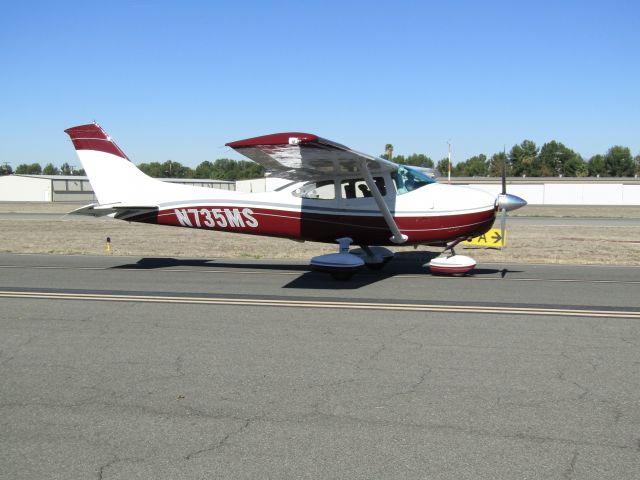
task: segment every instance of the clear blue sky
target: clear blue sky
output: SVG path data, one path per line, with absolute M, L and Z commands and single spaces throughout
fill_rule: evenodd
M 224 156 L 241 159 L 223 146 L 226 142 L 263 134 L 293 130 L 314 133 L 371 154 L 382 154 L 385 143 L 393 143 L 396 154 L 425 153 L 437 160 L 446 156 L 447 140 L 452 139 L 454 162 L 479 153 L 491 154 L 528 138 L 540 145 L 555 138 L 588 158 L 617 144 L 630 147 L 634 155 L 640 153 L 640 9 L 638 1 L 538 1 L 534 2 L 420 1 L 373 2 L 369 1 L 269 2 L 227 1 L 36 2 L 25 0 L 3 3 L 0 26 L 0 163 L 79 163 L 63 129 L 97 120 L 136 163 L 171 159 L 192 166 Z

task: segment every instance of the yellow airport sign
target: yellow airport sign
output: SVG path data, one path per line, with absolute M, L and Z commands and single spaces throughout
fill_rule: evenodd
M 492 247 L 499 247 L 506 246 L 506 228 L 504 234 L 504 244 L 500 229 L 493 228 L 484 234 L 466 241 L 460 242 L 463 244 L 483 246 Z

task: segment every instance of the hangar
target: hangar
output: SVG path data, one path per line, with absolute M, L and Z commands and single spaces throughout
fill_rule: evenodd
M 20 201 L 43 202 L 62 201 L 92 201 L 96 198 L 86 177 L 50 175 L 9 175 L 0 177 L 0 201 Z M 64 197 L 72 197 L 71 200 L 64 199 Z
M 69 202 L 90 203 L 97 200 L 87 177 L 83 176 L 48 175 L 19 175 L 0 176 L 0 201 L 13 202 Z M 227 190 L 235 190 L 235 182 L 222 180 L 196 179 L 173 179 L 160 179 L 164 181 Z
M 640 178 L 558 178 L 554 177 L 520 178 L 511 177 L 507 179 L 509 192 L 526 199 L 530 205 L 606 205 L 635 206 L 640 205 Z M 0 201 L 11 202 L 19 201 L 32 202 L 68 202 L 89 203 L 97 201 L 87 176 L 41 175 L 17 175 L 0 176 Z M 262 192 L 274 189 L 289 181 L 276 178 L 264 178 L 234 181 L 203 179 L 166 178 L 162 181 L 229 190 L 236 190 L 244 192 Z M 459 177 L 452 179 L 452 184 L 470 185 L 497 196 L 501 188 L 498 178 L 465 178 Z M 447 181 L 441 177 L 440 182 Z

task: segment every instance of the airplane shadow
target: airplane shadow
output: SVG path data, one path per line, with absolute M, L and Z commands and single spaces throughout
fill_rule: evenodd
M 308 271 L 310 267 L 306 264 L 266 263 L 262 262 L 258 263 L 249 261 L 243 262 L 233 262 L 221 260 L 201 259 L 186 259 L 167 257 L 145 257 L 134 263 L 119 265 L 112 267 L 114 269 L 139 269 L 143 270 L 179 267 L 223 268 L 261 270 Z
M 114 266 L 113 269 L 135 269 L 146 270 L 187 267 L 209 269 L 220 268 L 234 270 L 278 271 L 295 272 L 300 272 L 300 276 L 286 284 L 281 288 L 325 290 L 352 290 L 361 288 L 392 277 L 402 275 L 436 276 L 451 277 L 447 275 L 435 275 L 425 265 L 433 258 L 437 257 L 440 253 L 419 251 L 420 252 L 398 252 L 392 261 L 379 270 L 364 268 L 347 281 L 336 280 L 328 274 L 312 271 L 307 263 L 287 263 L 256 261 L 244 261 L 238 262 L 222 260 L 196 259 L 186 259 L 167 257 L 150 257 L 142 258 L 136 262 Z M 515 270 L 488 268 L 477 268 L 464 277 L 470 278 L 477 277 L 494 277 L 499 276 L 504 279 L 508 273 L 519 273 Z

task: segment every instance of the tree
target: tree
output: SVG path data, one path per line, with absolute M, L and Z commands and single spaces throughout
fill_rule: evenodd
M 598 154 L 591 157 L 587 163 L 588 172 L 589 176 L 598 177 L 605 174 L 606 170 L 605 163 L 603 155 Z
M 635 175 L 640 175 L 640 155 L 638 155 L 634 158 L 635 166 Z
M 33 163 L 31 164 L 20 164 L 16 169 L 16 174 L 25 174 L 38 175 L 42 173 L 42 169 L 39 163 Z
M 194 172 L 190 167 L 184 166 L 181 163 L 170 160 L 166 160 L 162 165 L 163 173 L 163 177 L 168 178 L 194 178 Z
M 620 146 L 612 146 L 607 152 L 604 157 L 605 171 L 607 175 L 619 177 L 626 176 L 633 176 L 635 173 L 635 168 L 633 159 L 629 148 Z
M 214 161 L 216 162 L 205 161 L 196 166 L 195 173 L 196 178 L 203 178 L 229 180 L 235 180 L 264 177 L 264 167 L 252 161 L 240 161 L 225 158 Z
M 60 173 L 57 167 L 55 167 L 52 163 L 48 163 L 44 168 L 42 172 L 43 174 L 48 175 L 57 175 Z
M 487 176 L 489 172 L 489 163 L 485 154 L 481 154 L 472 157 L 463 162 L 458 163 L 455 167 L 456 176 Z
M 434 164 L 433 160 L 426 155 L 422 154 L 414 153 L 405 158 L 401 156 L 395 157 L 394 161 L 408 165 L 429 168 L 433 168 Z M 401 157 L 405 161 L 398 161 Z
M 162 165 L 158 162 L 152 162 L 150 163 L 142 163 L 137 166 L 145 174 L 154 178 L 163 178 L 163 169 Z
M 393 157 L 393 145 L 391 144 L 386 144 L 385 147 L 385 154 L 381 157 L 389 160 L 391 160 Z
M 447 177 L 448 175 L 449 163 L 449 159 L 447 158 L 443 158 L 437 162 L 436 169 L 442 177 Z
M 589 174 L 587 163 L 583 161 L 581 156 L 580 159 L 582 160 L 581 164 L 580 164 L 576 167 L 575 174 L 576 177 L 587 177 Z
M 5 163 L 0 165 L 0 176 L 9 175 L 10 175 L 13 173 L 13 169 L 12 168 L 8 163 Z
M 59 173 L 62 175 L 73 175 L 73 167 L 66 162 L 61 165 Z
M 581 156 L 572 150 L 568 148 L 563 144 L 554 140 L 544 144 L 538 155 L 538 161 L 540 168 L 540 176 L 577 176 L 577 171 L 584 171 L 584 162 Z
M 497 152 L 499 153 L 494 153 L 489 161 L 488 175 L 492 177 L 501 177 L 502 175 L 503 162 L 507 161 L 506 162 L 506 176 L 513 176 L 511 165 L 507 156 L 506 152 Z
M 538 149 L 534 141 L 529 140 L 525 140 L 519 145 L 514 145 L 511 150 L 509 155 L 509 159 L 512 165 L 513 175 L 520 176 L 540 176 L 540 167 L 538 159 Z
M 212 179 L 213 162 L 208 161 L 202 161 L 196 168 L 194 172 L 195 178 L 208 179 Z
M 184 166 L 178 162 L 168 160 L 162 163 L 157 162 L 145 163 L 138 164 L 138 168 L 144 173 L 154 178 L 194 178 L 195 173 L 190 167 Z

